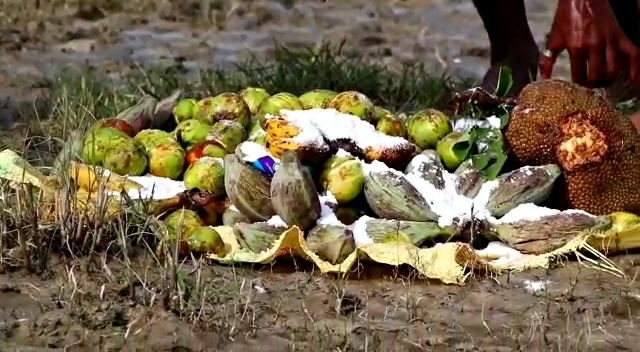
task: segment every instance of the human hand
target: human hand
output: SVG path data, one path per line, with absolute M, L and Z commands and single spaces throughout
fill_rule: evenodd
M 540 58 L 540 69 L 541 77 L 545 79 L 550 78 L 556 59 L 562 51 L 567 50 L 570 60 L 572 80 L 578 84 L 589 87 L 607 87 L 614 79 L 622 63 L 628 62 L 631 81 L 639 84 L 639 49 L 629 39 L 620 27 L 610 6 L 608 0 L 559 0 L 558 6 L 544 53 Z

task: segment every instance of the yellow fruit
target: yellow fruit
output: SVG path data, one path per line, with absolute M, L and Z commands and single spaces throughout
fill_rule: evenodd
M 267 139 L 266 148 L 270 151 L 271 155 L 277 158 L 281 158 L 283 154 L 286 150 L 291 150 L 296 151 L 300 146 L 295 142 L 289 139 Z
M 267 119 L 265 123 L 265 130 L 270 137 L 277 138 L 291 138 L 297 136 L 300 132 L 299 128 L 298 128 L 289 122 L 283 119 L 273 118 L 271 119 Z
M 71 161 L 69 168 L 69 175 L 71 178 L 79 188 L 89 192 L 97 191 L 102 186 L 107 190 L 119 192 L 126 190 L 139 189 L 142 187 L 138 183 L 131 181 L 124 177 L 111 172 L 104 174 L 102 173 L 109 170 L 96 166 L 89 166 Z

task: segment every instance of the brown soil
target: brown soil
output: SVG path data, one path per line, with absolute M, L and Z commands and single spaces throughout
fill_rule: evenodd
M 640 289 L 634 280 L 621 278 L 572 262 L 547 272 L 533 271 L 490 278 L 473 278 L 462 288 L 417 279 L 402 269 L 390 270 L 367 262 L 365 270 L 349 280 L 321 275 L 301 263 L 290 262 L 256 268 L 198 267 L 186 262 L 179 276 L 187 283 L 188 293 L 166 288 L 160 267 L 140 258 L 134 268 L 108 259 L 89 273 L 79 261 L 58 261 L 43 275 L 9 272 L 0 276 L 0 351 L 136 351 L 213 351 L 217 350 L 264 351 L 312 350 L 323 351 L 446 351 L 457 350 L 500 351 L 522 350 L 587 351 L 638 350 L 640 339 L 635 333 L 640 311 Z M 63 66 L 89 63 L 112 73 L 126 72 L 132 63 L 164 63 L 179 57 L 191 68 L 231 64 L 249 52 L 269 56 L 273 37 L 290 46 L 316 44 L 327 38 L 338 41 L 346 36 L 351 45 L 391 65 L 412 60 L 424 60 L 453 73 L 479 78 L 488 66 L 488 42 L 470 1 L 418 0 L 378 1 L 168 1 L 85 1 L 81 8 L 73 1 L 65 8 L 60 1 L 4 0 L 0 14 L 0 94 L 15 100 L 39 94 L 28 84 L 58 72 Z M 527 1 L 533 31 L 540 44 L 550 23 L 555 1 Z M 636 257 L 624 256 L 616 259 L 629 278 L 637 277 Z M 208 3 L 209 11 L 198 9 Z
M 181 303 L 175 295 L 164 295 L 160 276 L 153 265 L 127 269 L 115 263 L 109 263 L 87 276 L 79 263 L 58 264 L 45 278 L 17 273 L 0 275 L 0 347 L 3 351 L 16 350 L 26 351 L 151 350 L 213 351 L 217 350 L 262 351 L 314 350 L 323 351 L 447 351 L 456 350 L 501 351 L 521 350 L 534 351 L 604 351 L 637 349 L 636 325 L 640 312 L 639 285 L 572 262 L 563 267 L 546 272 L 536 271 L 472 280 L 464 287 L 447 286 L 415 279 L 401 270 L 391 270 L 367 263 L 359 278 L 344 280 L 317 274 L 299 263 L 288 262 L 260 268 L 195 267 L 186 263 L 181 271 L 195 296 Z M 639 272 L 632 257 L 619 262 L 631 278 Z M 134 273 L 140 278 L 134 290 L 119 280 Z M 297 263 L 299 271 L 291 270 Z

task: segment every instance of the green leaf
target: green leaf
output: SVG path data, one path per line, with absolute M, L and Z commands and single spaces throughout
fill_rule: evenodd
M 502 133 L 499 129 L 489 128 L 479 128 L 476 132 L 476 143 L 477 149 L 481 152 L 503 152 L 504 143 L 504 139 Z M 480 147 L 482 143 L 483 148 Z
M 512 71 L 508 66 L 504 66 L 500 68 L 499 76 L 496 88 L 494 95 L 500 97 L 504 97 L 508 94 L 511 89 L 513 85 Z
M 503 105 L 501 105 L 500 108 L 502 111 L 502 113 L 498 115 L 501 122 L 500 124 L 500 128 L 501 130 L 505 128 L 508 124 L 510 120 L 510 113 L 508 109 Z
M 490 135 L 494 130 L 493 128 L 489 127 L 479 127 L 475 126 L 473 130 L 476 136 L 476 140 L 484 139 L 488 138 Z
M 472 161 L 474 165 L 488 180 L 492 180 L 496 178 L 499 174 L 507 159 L 507 155 L 502 152 L 486 152 L 478 154 L 472 156 Z
M 471 130 L 459 136 L 459 137 L 452 147 L 452 151 L 458 160 L 463 161 L 467 159 L 472 148 L 473 147 L 477 137 L 477 132 L 476 134 L 477 129 L 471 129 Z
M 489 128 L 479 128 L 474 131 L 476 135 L 476 144 L 484 143 L 484 145 L 481 153 L 472 156 L 472 160 L 475 167 L 483 173 L 486 178 L 490 180 L 495 178 L 499 174 L 507 159 L 506 153 L 504 150 L 504 141 L 502 133 L 499 129 Z
M 475 168 L 480 171 L 484 170 L 489 164 L 491 160 L 491 155 L 488 153 L 480 153 L 472 156 L 472 161 Z
M 503 153 L 498 153 L 496 157 L 492 159 L 492 163 L 483 170 L 481 171 L 488 180 L 492 180 L 496 178 L 500 173 L 507 159 L 507 155 Z

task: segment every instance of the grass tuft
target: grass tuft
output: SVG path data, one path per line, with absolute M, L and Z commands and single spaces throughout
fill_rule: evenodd
M 184 89 L 188 95 L 200 98 L 228 91 L 238 91 L 247 86 L 262 87 L 271 93 L 284 92 L 300 95 L 312 89 L 321 88 L 339 91 L 356 90 L 368 96 L 377 104 L 398 112 L 410 112 L 427 107 L 444 108 L 452 92 L 471 85 L 471 81 L 459 80 L 444 76 L 436 76 L 429 72 L 423 64 L 406 65 L 397 70 L 392 70 L 381 64 L 375 63 L 365 63 L 362 57 L 346 51 L 344 42 L 336 46 L 326 43 L 316 48 L 304 48 L 296 52 L 276 44 L 274 58 L 265 62 L 252 57 L 236 65 L 234 70 L 208 70 L 200 71 L 193 80 L 189 75 L 186 68 L 180 64 L 158 70 L 138 70 L 126 78 L 128 89 L 152 95 L 158 99 L 167 96 L 175 89 Z

